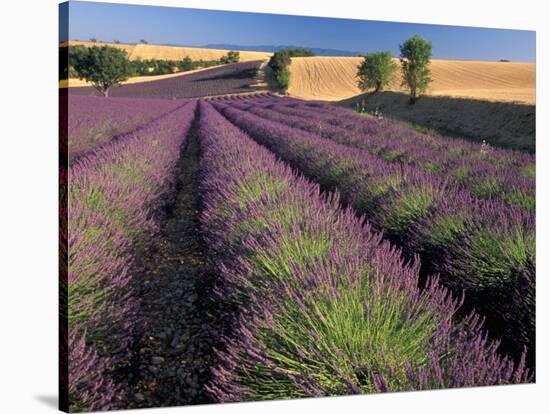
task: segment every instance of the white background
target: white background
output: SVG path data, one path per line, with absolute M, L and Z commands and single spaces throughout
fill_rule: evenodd
M 0 83 L 1 129 L 0 144 L 0 413 L 33 413 L 56 412 L 57 396 L 57 100 L 57 73 L 58 11 L 56 0 L 12 1 L 1 4 Z M 538 191 L 537 334 L 538 361 L 537 384 L 469 389 L 287 401 L 157 409 L 146 411 L 152 413 L 223 413 L 336 412 L 477 413 L 482 412 L 515 413 L 540 413 L 549 402 L 548 354 L 548 269 L 548 185 L 548 110 L 543 89 L 549 80 L 543 76 L 544 59 L 548 54 L 548 14 L 541 1 L 428 1 L 394 0 L 388 2 L 339 0 L 335 1 L 307 0 L 224 0 L 170 1 L 144 0 L 143 2 L 118 1 L 122 3 L 140 3 L 231 10 L 428 23 L 537 30 L 537 169 Z

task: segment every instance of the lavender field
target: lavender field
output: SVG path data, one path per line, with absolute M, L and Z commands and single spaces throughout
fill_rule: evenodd
M 259 87 L 255 85 L 256 77 L 262 61 L 251 61 L 232 64 L 221 67 L 161 80 L 126 85 L 112 90 L 111 96 L 117 97 L 174 99 L 203 97 L 207 96 L 255 92 Z M 91 87 L 74 87 L 69 89 L 69 95 L 82 95 L 87 96 L 100 95 L 97 90 Z
M 133 133 L 142 127 L 182 106 L 182 101 L 156 100 L 152 102 L 148 99 L 130 99 L 104 100 L 98 97 L 66 96 L 59 98 L 63 101 L 59 105 L 66 105 L 69 110 L 62 114 L 69 119 L 62 119 L 60 124 L 68 127 L 66 132 L 69 162 L 95 149 L 124 134 Z
M 83 411 L 388 392 L 525 383 L 535 380 L 535 155 L 460 139 L 418 133 L 398 121 L 358 114 L 338 106 L 265 93 L 236 96 L 216 96 L 246 91 L 260 63 L 250 62 L 164 80 L 115 88 L 110 99 L 94 96 L 89 88 L 76 88 L 60 98 L 69 109 L 61 124 L 62 151 L 68 161 L 60 166 L 61 248 L 69 266 L 61 279 L 61 291 L 68 294 L 60 309 L 62 336 L 67 340 L 69 409 Z

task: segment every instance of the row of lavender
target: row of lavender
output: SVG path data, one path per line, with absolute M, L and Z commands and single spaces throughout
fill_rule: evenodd
M 449 184 L 447 177 L 426 173 L 413 165 L 388 162 L 362 149 L 340 144 L 316 134 L 282 124 L 236 108 L 240 99 L 213 101 L 214 105 L 231 121 L 290 164 L 321 184 L 322 188 L 339 190 L 345 203 L 352 205 L 359 214 L 364 215 L 392 241 L 402 246 L 408 256 L 421 255 L 424 273 L 440 272 L 442 283 L 449 287 L 458 295 L 466 292 L 466 307 L 478 309 L 487 320 L 487 326 L 495 337 L 502 337 L 504 348 L 519 358 L 527 347 L 529 366 L 534 367 L 535 343 L 535 217 L 532 211 L 507 204 L 497 199 L 480 199 L 463 187 Z M 271 97 L 263 97 L 264 101 L 277 100 Z
M 251 112 L 267 119 L 311 132 L 346 145 L 366 150 L 371 154 L 389 162 L 404 163 L 415 167 L 429 174 L 445 177 L 449 184 L 465 188 L 477 197 L 487 199 L 499 199 L 508 204 L 535 211 L 535 159 L 532 155 L 515 151 L 496 149 L 458 139 L 432 136 L 418 133 L 395 121 L 361 117 L 341 109 L 331 111 L 321 104 L 310 104 L 287 98 L 281 99 L 252 99 L 236 102 L 237 107 Z
M 182 145 L 194 118 L 196 102 L 188 102 L 181 108 L 135 132 L 100 148 L 92 154 L 83 157 L 68 169 L 68 272 L 65 288 L 68 311 L 68 382 L 70 411 L 115 409 L 124 407 L 126 383 L 115 372 L 129 364 L 130 347 L 135 335 L 144 326 L 139 317 L 139 298 L 136 293 L 132 270 L 136 265 L 136 254 L 140 251 L 140 240 L 150 240 L 156 232 L 158 224 L 153 213 L 175 189 L 174 170 Z
M 64 138 L 59 153 L 66 157 L 68 152 L 69 163 L 100 146 L 106 144 L 116 136 L 127 133 L 135 132 L 154 120 L 175 110 L 182 106 L 182 101 L 139 99 L 106 99 L 90 96 L 60 96 L 60 105 L 68 109 L 59 113 L 67 118 L 60 121 L 60 127 L 68 129 L 61 134 Z
M 526 382 L 530 379 L 522 363 L 518 366 L 496 354 L 497 344 L 488 341 L 480 329 L 478 317 L 473 314 L 458 323 L 452 320 L 459 305 L 435 279 L 430 279 L 422 291 L 418 286 L 419 264 L 405 265 L 399 251 L 386 242 L 350 209 L 342 210 L 337 194 L 321 194 L 320 187 L 300 176 L 224 118 L 212 105 L 203 101 L 200 105 L 200 143 L 203 149 L 200 188 L 204 206 L 201 221 L 210 256 L 220 273 L 216 291 L 227 310 L 224 346 L 218 350 L 218 363 L 208 390 L 217 401 L 234 401 L 441 388 Z M 234 112 L 245 119 L 246 114 Z
M 255 95 L 260 101 L 267 105 L 275 104 L 306 111 L 314 111 L 324 115 L 324 121 L 329 121 L 330 124 L 352 130 L 361 131 L 367 134 L 376 135 L 380 134 L 385 137 L 398 140 L 406 143 L 413 138 L 418 145 L 431 147 L 435 152 L 443 150 L 438 156 L 445 157 L 445 151 L 451 148 L 451 158 L 457 155 L 478 153 L 484 148 L 489 150 L 494 160 L 501 160 L 513 164 L 534 162 L 534 156 L 524 152 L 506 149 L 490 148 L 486 145 L 458 138 L 452 138 L 441 135 L 436 136 L 415 131 L 407 124 L 396 120 L 372 116 L 359 115 L 350 109 L 329 104 L 323 102 L 307 101 L 288 97 L 280 98 L 276 101 L 267 99 L 277 97 L 273 94 Z M 307 116 L 313 115 L 309 112 Z

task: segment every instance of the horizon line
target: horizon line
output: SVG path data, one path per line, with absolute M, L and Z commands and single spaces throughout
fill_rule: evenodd
M 208 47 L 208 45 L 200 46 L 177 44 L 148 43 L 134 42 L 122 42 L 116 43 L 112 41 L 96 40 L 96 43 L 89 40 L 71 39 L 73 40 L 59 40 L 59 44 L 74 42 L 78 42 L 93 43 L 111 45 L 115 44 L 120 45 L 138 46 L 139 45 L 144 46 L 163 47 L 186 48 L 217 50 L 231 50 L 264 53 L 275 53 L 271 51 L 236 49 L 223 49 Z M 527 61 L 513 60 L 504 58 L 496 60 L 482 59 L 452 58 L 444 58 L 432 57 L 431 60 L 448 61 L 485 62 L 504 63 L 520 63 L 536 65 L 536 61 Z M 357 52 L 357 55 L 316 55 L 313 57 L 352 57 L 359 58 L 367 55 L 370 53 L 365 53 Z M 340 49 L 317 47 L 307 47 L 295 45 L 288 45 L 293 47 L 307 50 L 314 49 L 321 49 L 347 52 L 346 50 Z M 282 47 L 287 45 L 235 45 L 233 46 L 254 47 L 264 46 L 275 47 Z M 392 55 L 392 58 L 399 59 L 399 56 Z M 166 59 L 156 59 L 159 60 L 168 60 Z

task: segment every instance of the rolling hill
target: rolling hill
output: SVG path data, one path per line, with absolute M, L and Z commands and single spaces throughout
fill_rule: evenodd
M 472 61 L 444 60 L 433 60 L 431 64 L 432 76 L 433 81 L 427 95 L 460 97 L 494 101 L 510 102 L 535 103 L 536 87 L 535 89 L 536 73 L 535 64 L 527 63 Z M 356 84 L 356 77 L 357 67 L 363 59 L 358 57 L 319 57 L 293 58 L 290 68 L 292 79 L 289 91 L 290 95 L 301 98 L 334 101 L 346 99 L 361 94 Z M 389 90 L 396 91 L 405 91 L 400 85 L 400 76 L 397 76 Z

